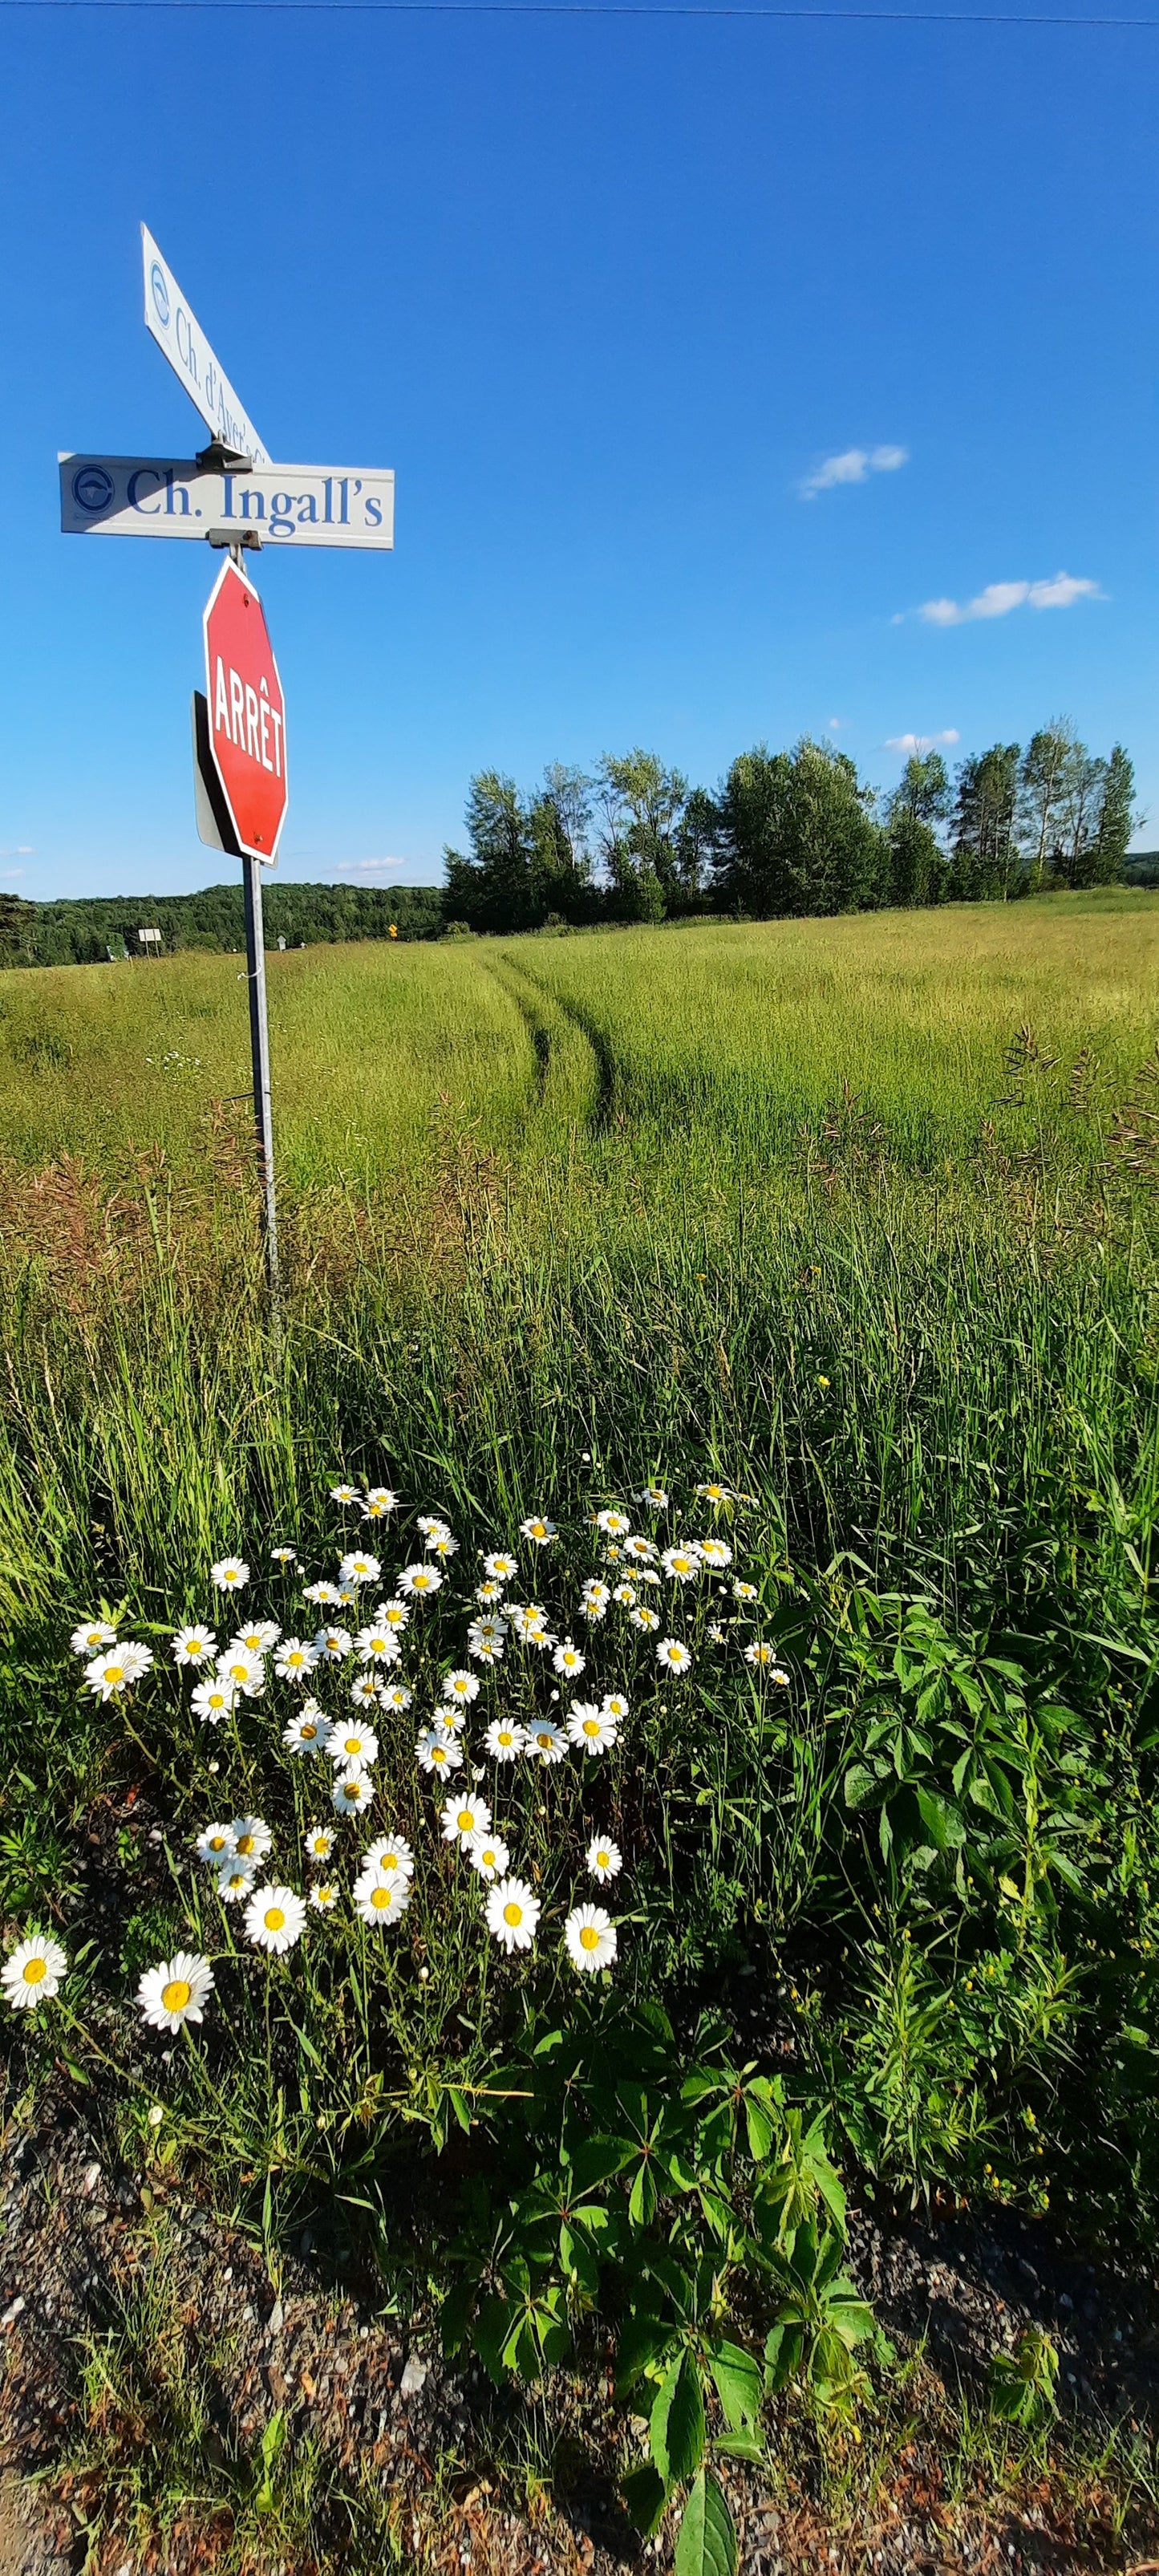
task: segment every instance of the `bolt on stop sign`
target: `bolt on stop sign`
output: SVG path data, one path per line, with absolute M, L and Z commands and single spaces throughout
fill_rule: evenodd
M 210 750 L 241 852 L 272 864 L 288 806 L 284 696 L 260 598 L 238 565 L 227 561 L 215 585 L 204 615 Z

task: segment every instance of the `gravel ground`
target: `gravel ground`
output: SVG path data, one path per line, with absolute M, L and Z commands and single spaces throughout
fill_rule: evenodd
M 104 2333 L 125 2293 L 163 2290 L 171 2332 L 200 2365 L 210 2420 L 201 2451 L 211 2466 L 254 2454 L 274 2410 L 284 2411 L 293 2445 L 318 2444 L 337 2483 L 371 2479 L 399 2508 L 404 2555 L 475 2576 L 603 2576 L 670 2563 L 666 2539 L 642 2550 L 615 2499 L 618 2430 L 610 2408 L 573 2390 L 574 2416 L 561 2414 L 552 2501 L 516 2511 L 495 2399 L 478 2376 L 448 2368 L 434 2345 L 320 2274 L 308 2241 L 286 2263 L 276 2294 L 255 2245 L 157 2175 L 107 2169 L 74 2105 L 64 2099 L 29 2133 L 10 2125 L 0 2151 L 0 2440 L 8 2482 L 0 2493 L 0 2576 L 58 2576 L 82 2564 L 95 2501 L 81 2399 L 84 2338 Z M 1159 2410 L 1159 2309 L 1152 2286 L 1069 2258 L 1041 2230 L 1004 2216 L 985 2229 L 959 2218 L 924 2224 L 857 2210 L 851 2220 L 851 2268 L 902 2355 L 925 2348 L 904 2412 L 889 2400 L 841 2482 L 842 2506 L 822 2507 L 820 2465 L 806 2440 L 787 2438 L 778 2492 L 735 2463 L 724 2470 L 741 2535 L 743 2576 L 870 2576 L 937 2570 L 939 2576 L 1068 2576 L 1068 2571 L 1159 2568 L 1159 2521 L 1137 2506 L 1120 2543 L 1111 2538 L 1110 2488 L 1067 2472 L 1063 2454 L 988 2489 L 983 2468 L 957 2448 L 949 2391 L 980 2397 L 989 2355 L 1030 2321 L 1047 2326 L 1060 2343 L 1064 2415 L 1092 2457 L 1109 2421 L 1154 2431 Z M 227 2507 L 201 2506 L 141 2557 L 125 2529 L 104 2531 L 89 2553 L 100 2576 L 212 2568 L 229 2525 Z M 130 2453 L 153 2439 L 147 2412 L 135 2427 L 131 2406 L 113 2430 Z M 872 2478 L 865 2457 L 881 2426 L 893 2427 L 883 2470 Z M 522 2401 L 500 2409 L 508 2434 Z

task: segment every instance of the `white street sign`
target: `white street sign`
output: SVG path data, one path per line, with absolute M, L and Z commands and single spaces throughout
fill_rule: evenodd
M 243 542 L 255 538 L 264 546 L 392 549 L 394 521 L 394 474 L 391 470 L 305 465 L 268 465 L 237 473 L 203 471 L 195 460 L 85 455 L 62 451 L 59 456 L 62 532 L 203 540 L 211 533 Z
M 144 279 L 144 315 L 146 327 L 170 363 L 215 438 L 261 465 L 269 464 L 268 453 L 181 292 L 172 273 L 146 225 L 141 226 Z

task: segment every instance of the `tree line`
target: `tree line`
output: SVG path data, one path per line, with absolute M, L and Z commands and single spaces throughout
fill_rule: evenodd
M 49 965 L 99 962 L 143 955 L 136 936 L 140 927 L 159 928 L 161 953 L 189 949 L 219 952 L 245 949 L 243 892 L 239 881 L 211 886 L 187 895 L 66 899 L 36 904 L 6 893 L 0 896 L 0 963 L 7 965 Z M 385 888 L 273 881 L 262 888 L 266 948 L 369 939 L 438 937 L 444 929 L 444 891 L 438 886 Z
M 1026 746 L 998 744 L 961 762 L 952 778 L 938 750 L 914 751 L 895 790 L 883 797 L 863 779 L 849 754 L 807 737 L 780 753 L 761 745 L 736 758 L 714 794 L 641 749 L 603 758 L 594 774 L 553 763 L 530 795 L 496 771 L 481 772 L 471 782 L 466 811 L 467 851 L 445 850 L 447 924 L 476 931 L 511 932 L 552 923 L 647 922 L 712 911 L 737 917 L 781 917 L 1024 897 L 1059 887 L 1087 887 L 1120 882 L 1135 821 L 1133 764 L 1120 744 L 1106 758 L 1091 754 L 1066 719 L 1042 727 Z

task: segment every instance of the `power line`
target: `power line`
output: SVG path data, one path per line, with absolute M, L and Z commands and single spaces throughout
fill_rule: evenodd
M 106 12 L 300 14 L 534 15 L 538 16 L 658 18 L 862 23 L 1157 31 L 1159 18 L 951 10 L 742 5 L 726 0 L 723 5 L 709 5 L 703 0 L 597 0 L 0 0 L 0 9 L 22 9 L 47 13 L 92 9 Z

